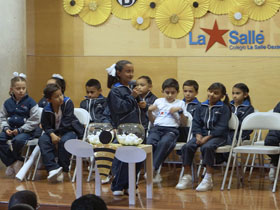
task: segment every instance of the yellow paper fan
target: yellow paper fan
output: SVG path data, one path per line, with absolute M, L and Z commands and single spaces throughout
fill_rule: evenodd
M 111 13 L 111 1 L 109 0 L 85 0 L 84 8 L 83 9 L 80 13 L 79 15 L 83 20 L 85 22 L 90 25 L 98 25 L 103 23 L 107 20 Z
M 139 6 L 138 4 L 139 11 L 141 11 L 147 13 L 150 17 L 154 18 L 156 14 L 156 11 L 157 9 L 164 0 L 138 0 L 139 2 Z
M 235 6 L 237 6 L 239 0 L 210 0 L 209 9 L 209 10 L 211 13 L 219 15 L 224 14 L 228 14 L 229 10 Z
M 280 7 L 280 1 L 278 0 L 239 0 L 239 4 L 242 6 L 246 6 L 247 4 L 249 11 L 249 18 L 258 21 L 262 21 L 266 20 L 270 18 L 276 14 Z
M 161 32 L 167 36 L 171 38 L 180 38 L 184 36 L 192 29 L 194 22 L 194 20 L 193 13 L 188 1 L 182 0 L 173 0 L 171 1 L 165 1 L 161 4 L 157 10 L 155 20 L 158 27 Z
M 112 0 L 112 13 L 117 17 L 121 19 L 131 19 L 137 12 L 138 1 L 136 0 L 131 0 L 129 5 L 121 5 L 121 2 L 127 2 L 124 0 Z
M 191 0 L 189 1 L 195 18 L 200 18 L 204 16 L 207 12 L 209 8 L 209 5 L 210 1 L 208 0 Z
M 147 29 L 150 25 L 150 18 L 147 14 L 142 12 L 138 12 L 135 16 L 132 17 L 131 22 L 134 27 L 139 30 L 143 30 Z
M 84 4 L 84 0 L 64 0 L 63 3 L 64 9 L 67 13 L 71 15 L 75 15 L 79 13 L 83 8 Z
M 237 6 L 239 7 L 234 7 L 229 13 L 229 18 L 232 24 L 235 25 L 240 26 L 245 24 L 248 20 L 249 16 L 248 12 L 248 8 L 244 7 L 243 7 Z

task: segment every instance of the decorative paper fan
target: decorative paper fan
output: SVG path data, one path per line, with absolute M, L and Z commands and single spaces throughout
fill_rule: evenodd
M 192 10 L 188 2 L 184 0 L 174 0 L 170 1 L 165 1 L 161 4 L 157 10 L 155 20 L 159 30 L 167 36 L 171 38 L 179 38 L 185 36 L 192 28 L 194 23 L 194 19 Z
M 229 10 L 233 7 L 237 5 L 239 0 L 210 0 L 209 9 L 209 11 L 213 13 L 214 14 L 220 15 L 223 14 L 228 14 Z
M 132 16 L 131 22 L 134 27 L 139 30 L 139 29 L 144 30 L 148 28 L 150 24 L 150 18 L 147 14 L 142 12 L 138 12 L 133 18 Z
M 130 0 L 128 4 L 124 3 L 128 1 L 124 0 L 112 0 L 112 13 L 117 17 L 123 19 L 130 19 L 137 13 L 138 1 L 136 0 Z
M 229 18 L 232 24 L 235 25 L 239 26 L 243 25 L 247 22 L 249 17 L 248 13 L 248 9 L 249 8 L 245 7 L 237 6 L 239 7 L 234 7 L 229 13 Z
M 85 22 L 90 25 L 98 25 L 103 23 L 107 20 L 110 15 L 111 11 L 111 1 L 109 0 L 85 0 L 85 4 L 83 10 L 81 11 L 79 15 L 83 20 Z
M 249 6 L 249 18 L 258 21 L 262 21 L 266 20 L 270 18 L 276 14 L 280 7 L 280 1 L 278 0 L 250 0 L 252 1 L 244 0 L 239 0 L 239 4 L 242 6 L 246 6 L 245 5 Z
M 63 3 L 64 9 L 67 13 L 71 15 L 75 15 L 79 13 L 82 9 L 84 5 L 84 0 L 64 0 Z
M 100 174 L 101 179 L 104 180 L 108 177 L 110 171 L 117 147 L 112 144 L 101 144 L 99 145 L 94 145 L 94 155 L 96 164 Z
M 208 0 L 191 0 L 189 1 L 192 8 L 193 12 L 195 18 L 199 18 L 205 15 L 207 12 L 209 8 L 209 5 L 210 1 Z
M 142 11 L 146 12 L 150 17 L 154 18 L 156 14 L 156 11 L 159 6 L 163 1 L 164 0 L 137 0 L 139 1 L 138 6 L 139 10 Z

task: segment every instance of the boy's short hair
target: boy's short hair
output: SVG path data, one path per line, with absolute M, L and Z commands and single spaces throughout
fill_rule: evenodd
M 11 196 L 9 201 L 8 208 L 9 209 L 18 204 L 27 204 L 31 206 L 35 209 L 37 208 L 37 197 L 35 193 L 31 191 L 27 190 L 22 190 L 24 191 L 19 191 L 15 193 Z
M 101 90 L 101 85 L 99 81 L 95 79 L 91 79 L 87 81 L 86 86 L 91 87 L 97 87 L 95 88 L 99 90 L 100 88 Z
M 186 86 L 193 86 L 196 91 L 197 92 L 198 92 L 199 86 L 199 84 L 194 80 L 186 80 L 183 85 L 183 87 Z
M 164 90 L 164 89 L 172 87 L 176 89 L 178 93 L 179 91 L 179 84 L 177 80 L 172 78 L 168 78 L 170 79 L 167 79 L 163 82 L 162 87 L 163 92 Z
M 48 84 L 45 88 L 43 92 L 44 93 L 44 97 L 48 99 L 51 99 L 53 93 L 58 90 L 61 90 L 61 87 L 59 85 L 55 84 Z
M 71 206 L 71 210 L 107 210 L 107 208 L 106 204 L 103 200 L 103 199 L 93 194 L 86 194 L 88 195 L 84 195 L 77 199 L 73 201 Z

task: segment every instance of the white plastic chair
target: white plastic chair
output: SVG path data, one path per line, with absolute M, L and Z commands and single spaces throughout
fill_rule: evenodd
M 120 147 L 116 150 L 115 157 L 121 161 L 129 164 L 129 176 L 128 174 L 129 180 L 129 204 L 135 205 L 135 198 L 136 178 L 136 169 L 135 164 L 144 161 L 146 158 L 146 153 L 143 149 L 133 146 L 122 146 L 124 147 Z
M 86 140 L 88 128 L 90 120 L 90 114 L 85 109 L 79 108 L 74 108 L 74 115 L 78 118 L 79 122 L 85 126 L 83 138 L 80 140 L 84 141 Z M 75 167 L 74 173 L 72 178 L 72 182 L 75 182 L 76 174 L 76 169 Z M 72 155 L 70 163 L 69 170 L 70 172 L 72 165 L 73 157 Z
M 234 149 L 233 147 L 233 153 L 235 153 L 233 164 L 230 178 L 228 188 L 230 190 L 232 179 L 233 174 L 234 172 L 235 166 L 238 167 L 238 165 L 236 161 L 237 159 L 238 154 L 258 154 L 265 155 L 263 154 L 270 155 L 268 154 L 275 155 L 279 155 L 280 157 L 280 147 L 278 146 L 263 146 L 251 144 L 252 145 L 242 145 L 242 134 L 243 130 L 253 130 L 257 129 L 268 130 L 280 130 L 280 113 L 262 112 L 256 112 L 247 116 L 243 121 L 241 127 L 237 145 Z M 280 160 L 277 167 L 276 174 L 273 187 L 272 192 L 276 192 L 276 186 L 278 178 L 280 165 Z M 243 171 L 241 167 L 241 172 L 243 177 Z M 240 180 L 238 178 L 238 184 Z M 240 163 L 242 164 L 242 159 Z M 244 177 L 242 180 L 244 181 Z
M 17 179 L 21 181 L 23 181 L 23 180 L 25 177 L 30 168 L 36 160 L 38 153 L 38 149 L 35 149 L 33 150 L 31 154 L 30 155 L 30 150 L 33 145 L 36 148 L 36 147 L 38 144 L 38 142 L 39 138 L 34 138 L 28 141 L 27 142 L 25 146 L 27 147 L 26 153 L 25 154 L 24 163 L 18 174 L 16 176 Z M 44 108 L 39 107 L 38 109 L 39 115 L 39 122 L 41 121 L 41 117 L 43 109 Z M 32 173 L 31 172 L 31 170 L 28 177 L 29 180 Z M 34 174 L 36 169 L 37 171 L 37 169 L 35 165 L 34 172 Z M 28 160 L 28 164 L 26 164 L 27 162 Z M 34 155 L 33 153 L 34 151 Z
M 77 156 L 76 157 L 76 198 L 78 198 L 82 196 L 82 158 L 85 158 L 92 157 L 94 154 L 92 145 L 84 141 L 76 140 L 78 139 L 73 139 L 66 141 L 66 142 L 64 146 L 67 151 L 73 155 Z

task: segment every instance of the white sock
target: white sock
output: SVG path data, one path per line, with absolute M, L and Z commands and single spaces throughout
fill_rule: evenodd
M 206 173 L 204 177 L 204 178 L 209 180 L 212 179 L 212 174 L 208 173 Z

